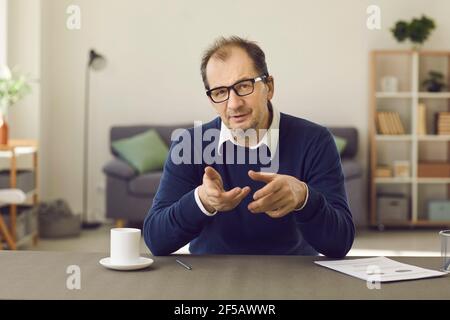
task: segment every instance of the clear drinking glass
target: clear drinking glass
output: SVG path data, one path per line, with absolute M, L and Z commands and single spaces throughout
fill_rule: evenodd
M 445 272 L 450 272 L 450 230 L 444 230 L 439 233 L 441 241 L 441 257 L 442 261 L 441 270 Z

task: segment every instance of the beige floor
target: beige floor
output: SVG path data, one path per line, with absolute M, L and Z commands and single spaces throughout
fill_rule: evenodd
M 438 234 L 439 230 L 387 230 L 383 231 L 369 230 L 358 230 L 353 247 L 349 254 L 353 256 L 440 256 L 440 246 Z M 109 230 L 113 225 L 103 225 L 101 228 L 93 230 L 83 230 L 81 236 L 76 238 L 61 239 L 55 240 L 41 239 L 36 247 L 26 246 L 22 249 L 30 250 L 53 251 L 105 252 L 109 252 Z M 149 252 L 142 240 L 141 247 L 141 253 Z M 186 246 L 176 253 L 188 253 Z

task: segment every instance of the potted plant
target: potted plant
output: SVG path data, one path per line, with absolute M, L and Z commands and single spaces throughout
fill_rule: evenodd
M 31 91 L 30 85 L 26 76 L 17 74 L 12 74 L 10 70 L 7 66 L 0 66 L 0 144 L 8 144 L 8 128 L 7 119 L 8 109 L 15 104 Z
M 426 88 L 427 91 L 432 92 L 440 92 L 446 86 L 443 80 L 444 79 L 444 75 L 440 72 L 434 71 L 429 71 L 428 75 L 430 76 L 422 82 L 422 86 Z
M 398 21 L 391 30 L 393 35 L 397 41 L 402 42 L 408 38 L 413 44 L 413 49 L 419 49 L 428 38 L 431 33 L 431 31 L 435 29 L 435 22 L 430 18 L 424 15 L 419 19 L 415 18 L 410 22 L 402 21 Z

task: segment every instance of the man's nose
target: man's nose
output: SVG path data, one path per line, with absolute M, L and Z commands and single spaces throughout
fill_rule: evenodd
M 238 96 L 235 91 L 231 89 L 229 94 L 229 98 L 227 102 L 227 107 L 230 109 L 236 109 L 240 108 L 243 104 L 244 102 L 242 98 L 243 97 Z

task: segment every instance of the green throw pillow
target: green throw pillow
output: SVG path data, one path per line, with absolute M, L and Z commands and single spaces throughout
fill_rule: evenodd
M 333 136 L 334 140 L 338 150 L 339 154 L 343 154 L 342 153 L 344 150 L 347 143 L 347 140 L 341 137 Z
M 168 154 L 168 148 L 157 132 L 153 129 L 129 138 L 118 140 L 112 143 L 112 146 L 115 151 L 141 174 L 151 171 L 161 170 L 163 167 Z

